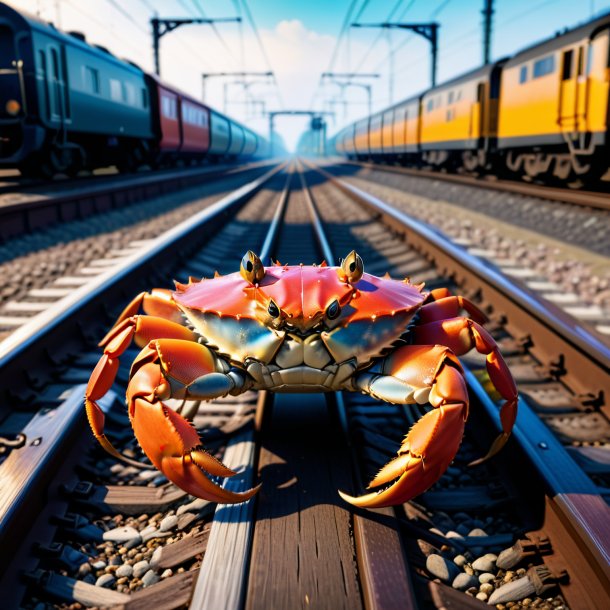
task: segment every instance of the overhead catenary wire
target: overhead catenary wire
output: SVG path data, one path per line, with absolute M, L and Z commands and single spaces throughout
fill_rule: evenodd
M 340 32 L 334 47 L 326 72 L 329 73 L 333 71 L 340 47 L 344 36 L 349 33 L 350 23 L 352 19 L 351 16 L 357 5 L 359 0 L 352 0 L 349 6 L 341 27 Z M 313 94 L 309 107 L 313 108 L 315 101 L 321 85 L 321 82 L 319 82 Z M 369 0 L 365 0 L 358 14 L 359 16 L 363 10 L 369 2 Z
M 382 68 L 390 58 L 390 55 L 395 54 L 403 48 L 416 37 L 411 32 L 402 42 L 380 61 L 374 69 L 375 72 Z M 444 10 L 451 1 L 452 0 L 444 0 L 430 15 L 429 20 L 432 21 Z M 397 20 L 399 21 L 403 18 L 409 8 L 414 4 L 415 0 L 412 0 Z M 400 70 L 396 73 L 404 72 L 404 70 Z
M 215 23 L 213 22 L 209 24 L 216 37 L 236 65 L 239 65 L 239 61 L 221 34 Z M 204 18 L 208 18 L 199 0 L 192 0 L 193 3 L 200 16 Z
M 243 11 L 252 29 L 264 60 L 266 64 L 267 70 L 273 73 L 273 79 L 276 86 L 276 94 L 280 103 L 280 107 L 284 109 L 284 103 L 278 81 L 261 38 L 257 27 L 247 2 L 247 0 L 241 0 Z
M 381 29 L 373 41 L 369 46 L 354 70 L 356 73 L 360 71 L 376 45 L 382 38 L 385 30 Z M 402 4 L 404 0 L 397 0 L 392 9 L 385 19 L 386 22 L 388 22 L 393 18 L 395 14 Z
M 108 30 L 108 24 L 101 21 L 85 11 L 80 8 L 77 4 L 73 4 L 71 0 L 64 0 L 64 4 L 67 4 L 70 8 L 74 10 L 88 19 L 100 27 L 104 30 Z M 135 51 L 139 53 L 141 52 L 141 48 L 126 38 L 121 36 L 116 36 L 121 39 L 121 42 L 129 46 Z

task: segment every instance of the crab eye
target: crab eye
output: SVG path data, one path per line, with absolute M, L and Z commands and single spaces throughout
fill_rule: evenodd
M 265 274 L 265 270 L 261 261 L 257 255 L 251 251 L 248 251 L 242 259 L 240 267 L 240 273 L 245 280 L 253 284 L 261 281 Z
M 272 300 L 271 300 L 268 307 L 268 311 L 269 315 L 273 318 L 275 318 L 279 317 L 280 313 L 280 311 L 276 303 Z
M 326 311 L 326 314 L 328 318 L 332 320 L 337 318 L 341 312 L 341 309 L 339 304 L 337 300 L 334 300 L 328 307 Z
M 350 283 L 355 283 L 359 281 L 364 273 L 364 267 L 362 259 L 353 249 L 342 262 L 339 270 L 339 274 L 345 282 L 346 279 Z

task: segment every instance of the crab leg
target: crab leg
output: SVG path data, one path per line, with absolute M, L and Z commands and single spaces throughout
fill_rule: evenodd
M 181 325 L 163 318 L 148 316 L 132 316 L 123 320 L 114 327 L 100 343 L 104 348 L 104 352 L 90 377 L 85 394 L 85 406 L 89 423 L 95 437 L 106 450 L 112 455 L 139 467 L 144 467 L 140 463 L 129 459 L 118 452 L 104 434 L 104 426 L 105 416 L 95 401 L 103 397 L 113 384 L 119 367 L 119 358 L 125 351 L 133 340 L 141 347 L 154 338 L 166 337 L 195 340 L 194 333 Z
M 403 503 L 426 490 L 439 479 L 454 458 L 460 444 L 468 411 L 468 393 L 458 361 L 445 346 L 402 346 L 384 361 L 379 371 L 362 373 L 356 380 L 358 388 L 376 398 L 398 404 L 415 403 L 425 404 L 429 402 L 434 408 L 415 423 L 405 438 L 398 452 L 398 456 L 387 464 L 369 484 L 369 488 L 386 484 L 397 479 L 388 489 L 355 498 L 339 491 L 342 498 L 353 505 L 370 508 L 384 507 Z
M 494 441 L 487 455 L 472 464 L 480 463 L 496 454 L 504 445 L 508 439 L 516 418 L 518 398 L 517 389 L 509 369 L 504 361 L 492 336 L 476 322 L 467 318 L 459 317 L 434 321 L 417 327 L 412 331 L 415 343 L 439 343 L 447 346 L 458 355 L 463 355 L 474 347 L 480 353 L 486 355 L 486 367 L 491 381 L 505 401 L 500 410 L 500 417 L 503 431 Z
M 172 291 L 167 289 L 155 288 L 150 293 L 142 292 L 132 299 L 132 300 L 125 308 L 116 321 L 113 328 L 128 318 L 137 314 L 141 308 L 146 314 L 163 318 L 181 324 L 183 320 L 182 313 L 172 299 Z
M 167 478 L 192 495 L 212 501 L 226 503 L 238 503 L 247 500 L 257 492 L 257 487 L 241 493 L 230 492 L 212 482 L 203 471 L 218 476 L 231 476 L 235 473 L 204 450 L 196 430 L 186 419 L 162 403 L 162 399 L 192 397 L 191 387 L 195 387 L 195 394 L 201 396 L 202 390 L 201 380 L 208 378 L 225 377 L 227 381 L 226 391 L 218 388 L 206 398 L 226 394 L 230 389 L 241 390 L 236 386 L 235 378 L 218 371 L 219 362 L 209 349 L 195 342 L 171 339 L 161 339 L 150 342 L 134 362 L 131 379 L 126 392 L 130 419 L 138 442 L 151 461 Z M 218 385 L 215 379 L 211 386 Z
M 481 310 L 469 300 L 460 296 L 449 296 L 437 299 L 422 306 L 419 312 L 419 320 L 420 324 L 424 324 L 435 321 L 459 316 L 461 309 L 467 311 L 471 318 L 480 324 L 486 323 L 487 318 Z

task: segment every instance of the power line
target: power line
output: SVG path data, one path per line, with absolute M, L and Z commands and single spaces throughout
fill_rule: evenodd
M 332 72 L 338 53 L 342 39 L 346 32 L 349 34 L 349 25 L 351 21 L 351 15 L 357 5 L 359 0 L 352 0 L 342 24 L 339 35 L 335 44 L 326 72 Z M 314 91 L 309 107 L 313 109 L 314 102 L 320 89 L 321 80 Z M 369 0 L 365 0 L 358 14 L 361 14 L 364 7 L 368 4 Z
M 106 0 L 112 6 L 119 12 L 128 20 L 139 30 L 148 36 L 149 32 L 145 29 L 144 29 L 138 21 L 128 12 L 117 3 L 116 0 Z
M 214 33 L 219 41 L 225 49 L 234 62 L 237 64 L 240 63 L 233 53 L 233 52 L 220 33 L 215 23 L 210 23 L 211 27 Z M 192 0 L 194 5 L 198 10 L 201 16 L 205 18 L 207 16 L 200 3 L 199 0 Z
M 374 69 L 375 72 L 382 68 L 390 58 L 391 54 L 395 54 L 403 48 L 410 42 L 414 39 L 413 35 L 406 36 L 404 41 L 400 44 L 387 55 L 384 58 Z M 444 9 L 452 0 L 444 0 L 430 15 L 429 20 L 431 21 L 441 13 Z M 411 7 L 414 4 L 415 0 L 412 0 L 407 7 L 407 9 Z M 401 15 L 400 19 L 406 14 L 407 10 L 405 10 Z M 397 72 L 398 73 L 404 72 L 404 69 Z
M 246 0 L 241 0 L 242 5 L 246 16 L 254 33 L 264 60 L 265 60 L 268 69 L 273 72 L 272 65 L 268 57 L 258 30 L 249 7 Z M 284 108 L 284 103 L 275 72 L 273 75 L 273 79 L 276 85 L 277 95 L 281 107 Z
M 357 72 L 361 69 L 376 45 L 383 36 L 385 31 L 380 30 L 378 34 L 365 53 L 362 58 L 360 62 L 357 66 L 354 71 Z M 385 20 L 386 22 L 390 21 L 394 16 L 396 12 L 400 7 L 404 0 L 397 0 L 397 1 Z
M 108 24 L 101 21 L 97 19 L 88 13 L 84 11 L 77 5 L 72 3 L 71 0 L 67 0 L 68 5 L 74 10 L 78 12 L 82 15 L 89 19 L 91 22 L 96 24 L 100 27 L 105 31 L 108 29 Z M 134 49 L 138 54 L 141 53 L 141 48 L 122 36 L 118 36 L 122 42 Z
M 234 5 L 235 10 L 238 17 L 240 17 L 240 22 L 238 23 L 238 27 L 240 43 L 240 67 L 243 71 L 245 68 L 245 44 L 243 32 L 243 24 L 241 6 L 240 8 L 239 0 L 232 0 Z

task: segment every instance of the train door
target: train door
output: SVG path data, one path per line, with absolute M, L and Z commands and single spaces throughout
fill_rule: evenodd
M 66 79 L 65 52 L 62 55 L 58 46 L 48 46 L 48 69 L 47 74 L 49 86 L 49 118 L 50 122 L 58 124 L 60 128 L 65 129 L 65 124 L 70 118 L 69 104 Z
M 583 47 L 577 47 L 565 50 L 562 54 L 561 74 L 559 98 L 558 121 L 560 130 L 564 132 L 572 132 L 578 130 L 578 115 L 577 111 L 578 101 L 578 95 L 581 91 L 578 82 L 582 75 Z
M 473 122 L 473 126 L 477 131 L 470 136 L 479 139 L 479 145 L 482 145 L 482 141 L 487 131 L 486 127 L 487 115 L 486 92 L 486 84 L 482 82 L 477 85 L 478 122 Z
M 576 62 L 576 88 L 575 111 L 576 123 L 575 128 L 580 131 L 586 129 L 587 95 L 587 76 L 585 72 L 586 58 L 587 51 L 592 52 L 584 45 L 578 46 L 578 54 Z
M 23 62 L 18 60 L 16 54 L 14 34 L 12 29 L 5 25 L 0 25 L 0 117 L 13 119 L 19 115 L 23 114 L 24 104 Z

